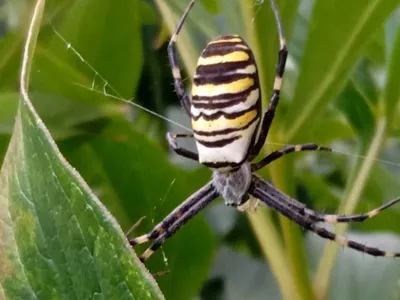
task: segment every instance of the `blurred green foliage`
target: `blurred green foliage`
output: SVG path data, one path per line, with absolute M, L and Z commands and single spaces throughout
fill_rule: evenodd
M 169 212 L 208 180 L 210 172 L 203 167 L 198 168 L 169 154 L 164 137 L 167 130 L 183 130 L 135 106 L 141 105 L 178 123 L 188 124 L 174 91 L 166 51 L 166 43 L 189 0 L 121 0 L 48 0 L 32 67 L 30 96 L 36 109 L 69 162 L 81 175 L 126 231 L 142 216 L 147 217 L 133 234 L 146 233 Z M 281 189 L 319 211 L 349 213 L 366 211 L 400 194 L 399 149 L 400 122 L 399 113 L 400 41 L 398 0 L 310 1 L 277 0 L 288 42 L 289 57 L 282 98 L 265 151 L 278 148 L 287 143 L 313 142 L 332 146 L 338 153 L 293 155 L 259 172 Z M 215 204 L 182 228 L 147 264 L 152 273 L 169 270 L 168 275 L 156 279 L 167 299 L 323 299 L 400 299 L 400 266 L 397 260 L 374 259 L 345 248 L 337 255 L 337 247 L 300 230 L 297 226 L 263 208 L 248 218 L 221 204 Z M 242 0 L 203 0 L 196 5 L 179 38 L 178 46 L 189 87 L 199 53 L 209 40 L 225 33 L 240 33 L 252 45 L 260 68 L 264 103 L 268 103 L 277 60 L 278 40 L 275 23 L 268 1 Z M 22 48 L 32 7 L 31 0 L 5 1 L 0 8 L 1 25 L 0 56 L 0 152 L 2 158 L 8 146 L 18 105 L 18 80 Z M 394 207 L 375 218 L 352 227 L 348 237 L 385 249 L 400 251 L 400 208 Z M 345 233 L 346 227 L 337 227 L 338 232 Z M 136 249 L 141 253 L 146 246 Z

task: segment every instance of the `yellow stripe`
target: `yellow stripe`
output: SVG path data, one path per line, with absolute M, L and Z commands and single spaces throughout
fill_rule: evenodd
M 212 65 L 222 63 L 230 62 L 247 61 L 250 59 L 249 54 L 243 51 L 235 51 L 225 55 L 217 55 L 206 57 L 200 57 L 198 61 L 198 66 L 203 65 Z
M 234 38 L 225 39 L 221 39 L 215 40 L 210 42 L 209 45 L 211 44 L 226 43 L 233 43 L 242 42 L 243 40 L 241 38 L 237 37 L 232 37 Z
M 257 114 L 257 110 L 251 110 L 238 117 L 234 119 L 228 119 L 222 116 L 215 120 L 206 120 L 202 117 L 196 120 L 192 119 L 192 128 L 197 131 L 201 131 L 210 132 L 214 131 L 227 129 L 232 128 L 240 128 L 245 126 L 251 122 L 255 118 Z
M 230 83 L 224 84 L 213 84 L 197 85 L 193 85 L 192 90 L 192 96 L 204 96 L 209 97 L 216 96 L 228 93 L 231 94 L 239 93 L 248 89 L 254 85 L 254 79 L 250 77 L 247 77 Z

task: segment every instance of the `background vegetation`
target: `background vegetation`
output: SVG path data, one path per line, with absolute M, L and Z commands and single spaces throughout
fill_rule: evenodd
M 34 105 L 66 159 L 80 174 L 117 220 L 125 232 L 141 217 L 147 217 L 133 234 L 138 235 L 148 231 L 177 205 L 208 180 L 211 171 L 180 159 L 169 153 L 164 137 L 167 130 L 185 130 L 139 108 L 137 104 L 181 124 L 189 126 L 173 89 L 166 52 L 166 41 L 187 4 L 188 0 L 126 0 L 120 1 L 98 0 L 50 0 L 47 4 L 30 74 L 30 96 Z M 310 1 L 276 0 L 282 16 L 290 53 L 281 104 L 265 149 L 265 153 L 286 143 L 311 142 L 332 146 L 337 153 L 294 155 L 275 163 L 259 173 L 281 189 L 319 211 L 349 213 L 366 211 L 400 194 L 398 143 L 400 132 L 399 114 L 400 38 L 397 0 Z M 377 299 L 400 299 L 399 260 L 373 258 L 324 242 L 263 207 L 254 215 L 245 215 L 225 206 L 219 201 L 189 223 L 146 264 L 152 273 L 169 270 L 169 274 L 156 279 L 166 299 Z M 265 105 L 269 98 L 277 57 L 278 43 L 275 23 L 268 1 L 240 0 L 202 0 L 196 5 L 179 39 L 179 50 L 189 86 L 200 51 L 210 39 L 225 33 L 240 33 L 253 46 L 261 73 Z M 5 1 L 0 8 L 1 21 L 0 62 L 0 152 L 4 158 L 11 137 L 19 99 L 18 79 L 23 45 L 33 7 L 31 1 Z M 400 208 L 394 207 L 375 218 L 348 230 L 344 225 L 335 230 L 355 239 L 383 249 L 400 251 L 399 226 Z M 25 170 L 31 176 L 33 186 L 45 183 L 35 181 L 48 167 L 44 161 Z M 58 194 L 53 194 L 52 203 L 58 207 Z M 8 172 L 6 159 L 1 172 Z M 138 254 L 146 249 L 138 246 Z M 12 143 L 9 153 L 16 149 Z

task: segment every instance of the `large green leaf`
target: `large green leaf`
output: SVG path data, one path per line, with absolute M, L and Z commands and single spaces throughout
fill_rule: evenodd
M 149 231 L 179 204 L 209 179 L 209 173 L 204 174 L 204 169 L 193 173 L 189 173 L 172 166 L 168 161 L 162 149 L 155 143 L 148 140 L 142 133 L 138 133 L 128 122 L 115 120 L 106 125 L 101 134 L 93 138 L 84 137 L 80 139 L 65 141 L 62 148 L 68 158 L 99 195 L 103 202 L 117 218 L 126 232 L 131 225 L 142 217 L 147 217 L 134 232 L 135 236 Z M 196 295 L 207 275 L 211 262 L 213 249 L 215 241 L 203 219 L 196 217 L 187 224 L 175 235 L 165 243 L 162 250 L 152 256 L 147 264 L 154 273 L 167 270 L 169 275 L 159 278 L 160 287 L 168 299 L 187 299 Z M 138 248 L 139 255 L 149 244 Z M 187 277 L 191 277 L 191 281 L 185 281 Z M 89 163 L 92 168 L 86 168 Z M 165 263 L 163 253 L 167 259 Z M 185 282 L 184 286 L 180 285 Z
M 370 1 L 358 0 L 347 2 L 336 0 L 334 1 L 316 1 L 314 7 L 309 26 L 309 33 L 301 63 L 300 74 L 297 84 L 294 99 L 285 118 L 285 139 L 292 142 L 306 136 L 307 131 L 301 129 L 311 127 L 319 119 L 314 117 L 317 113 L 321 117 L 320 110 L 324 108 L 340 90 L 347 79 L 349 73 L 367 44 L 373 36 L 373 34 L 382 24 L 398 4 L 399 0 L 374 0 Z
M 93 194 L 77 172 L 65 161 L 44 125 L 34 110 L 27 93 L 31 63 L 44 7 L 44 1 L 39 0 L 35 9 L 24 52 L 21 76 L 21 98 L 13 135 L 0 174 L 0 213 L 2 241 L 0 255 L 0 297 L 10 299 L 86 299 L 90 298 L 105 299 L 158 299 L 163 298 L 157 286 L 132 251 L 117 223 Z

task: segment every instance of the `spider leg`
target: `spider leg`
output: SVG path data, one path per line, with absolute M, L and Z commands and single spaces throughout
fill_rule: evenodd
M 172 35 L 168 45 L 168 56 L 171 67 L 172 73 L 174 79 L 174 83 L 175 89 L 177 94 L 180 99 L 181 104 L 185 110 L 190 117 L 190 99 L 188 95 L 185 91 L 180 69 L 178 60 L 177 55 L 176 43 L 177 37 L 180 31 L 187 16 L 197 0 L 192 0 L 186 9 L 181 19 L 176 28 L 174 33 Z
M 147 242 L 156 239 L 164 232 L 177 220 L 181 218 L 190 208 L 198 202 L 207 197 L 211 194 L 215 192 L 215 189 L 211 182 L 209 182 L 195 193 L 188 198 L 178 206 L 166 217 L 159 223 L 153 228 L 151 232 L 129 240 L 129 243 L 133 246 Z
M 196 153 L 181 147 L 178 147 L 177 142 L 177 138 L 186 138 L 193 137 L 193 133 L 188 134 L 174 133 L 168 132 L 166 136 L 169 145 L 172 150 L 179 155 L 197 161 L 199 160 L 198 154 Z
M 308 208 L 304 210 L 304 214 L 314 220 L 319 222 L 332 223 L 341 223 L 358 222 L 362 222 L 367 219 L 375 216 L 384 210 L 392 206 L 400 201 L 400 198 L 395 198 L 374 209 L 369 211 L 365 213 L 350 215 L 326 214 L 321 214 Z
M 362 222 L 367 219 L 375 216 L 384 210 L 392 206 L 400 201 L 400 197 L 391 200 L 376 208 L 365 213 L 359 214 L 350 215 L 326 214 L 322 214 L 315 211 L 306 207 L 306 205 L 286 195 L 277 189 L 271 184 L 260 180 L 260 186 L 263 190 L 268 192 L 273 198 L 278 200 L 282 203 L 294 209 L 299 213 L 312 220 L 315 222 L 336 223 Z
M 285 69 L 286 61 L 288 53 L 286 46 L 286 42 L 279 13 L 276 4 L 274 0 L 270 0 L 272 9 L 274 13 L 278 29 L 279 38 L 280 44 L 280 49 L 278 55 L 278 63 L 274 82 L 273 91 L 268 107 L 264 114 L 260 133 L 250 155 L 250 160 L 257 156 L 265 142 L 271 125 L 275 115 L 275 111 L 279 101 L 280 97 L 280 92 L 282 85 L 282 81 Z
M 292 220 L 302 227 L 315 233 L 322 238 L 332 240 L 345 247 L 348 247 L 353 249 L 373 256 L 394 257 L 400 257 L 400 253 L 384 251 L 374 247 L 369 247 L 357 242 L 350 240 L 343 236 L 336 234 L 316 225 L 313 220 L 308 219 L 306 216 L 302 215 L 297 211 L 293 209 L 276 199 L 274 197 L 269 191 L 262 188 L 263 184 L 262 180 L 255 176 L 253 178 L 253 184 L 250 188 L 249 193 L 258 198 L 266 205 L 274 209 L 283 215 Z
M 317 145 L 318 144 L 310 143 L 309 144 L 305 144 L 291 145 L 286 146 L 281 149 L 272 152 L 260 161 L 251 165 L 252 169 L 252 172 L 256 171 L 262 168 L 272 162 L 278 159 L 287 154 L 295 152 L 310 151 L 326 151 L 331 152 L 332 150 L 331 148 Z
M 209 204 L 219 196 L 219 195 L 212 185 L 212 189 L 200 199 L 188 208 L 186 212 L 182 214 L 172 222 L 169 222 L 169 226 L 162 231 L 154 241 L 150 247 L 140 256 L 140 261 L 144 262 L 158 249 L 159 249 L 166 239 L 167 239 L 173 235 L 185 224 L 192 218 L 205 208 Z

